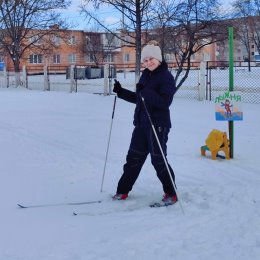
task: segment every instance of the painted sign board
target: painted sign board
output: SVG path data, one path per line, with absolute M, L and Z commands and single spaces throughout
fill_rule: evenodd
M 242 100 L 241 95 L 239 92 L 231 91 L 227 91 L 223 93 L 222 93 L 215 98 L 215 112 L 216 120 L 219 121 L 234 121 L 243 120 L 242 104 Z

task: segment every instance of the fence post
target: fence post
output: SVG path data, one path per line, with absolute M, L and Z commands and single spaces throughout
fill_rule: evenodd
M 46 91 L 50 91 L 50 84 L 48 70 L 48 66 L 46 65 L 44 65 L 44 90 Z
M 106 64 L 104 66 L 104 95 L 108 95 L 108 82 L 109 70 L 109 66 L 110 65 Z
M 7 89 L 9 86 L 9 80 L 8 75 L 7 68 L 5 65 L 3 71 L 4 81 L 4 85 Z
M 206 73 L 206 65 L 205 61 L 203 61 L 200 63 L 199 80 L 198 88 L 199 92 L 199 101 L 203 101 L 205 96 L 205 85 L 206 77 L 205 79 Z
M 23 65 L 22 74 L 23 81 L 22 82 L 24 87 L 27 88 L 28 88 L 28 80 L 26 67 L 27 66 Z
M 70 68 L 70 93 L 75 92 L 76 92 L 75 89 L 76 91 L 76 87 L 75 72 L 75 65 L 71 65 Z

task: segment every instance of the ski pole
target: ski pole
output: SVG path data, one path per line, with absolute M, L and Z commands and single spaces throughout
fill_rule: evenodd
M 164 153 L 161 146 L 159 139 L 157 134 L 153 123 L 149 112 L 148 111 L 145 101 L 141 94 L 140 95 L 140 96 L 142 100 L 146 113 L 148 117 L 153 131 L 157 142 L 160 149 L 160 151 L 162 156 L 167 170 L 171 181 L 175 192 L 179 202 L 180 207 L 184 215 L 184 212 L 182 204 L 177 193 L 177 189 L 174 181 L 170 171 L 169 166 Z
M 112 130 L 114 115 L 116 103 L 117 96 L 115 96 L 113 106 L 112 117 L 110 127 L 108 142 L 107 148 L 106 152 L 105 161 L 103 172 L 102 180 L 101 184 L 101 188 L 100 192 L 102 192 L 103 188 L 104 177 L 105 177 L 106 166 L 108 154 L 110 143 L 111 134 Z

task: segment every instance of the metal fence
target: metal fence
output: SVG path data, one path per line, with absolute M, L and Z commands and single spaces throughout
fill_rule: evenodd
M 61 71 L 60 67 L 56 72 L 55 68 L 47 66 L 38 66 L 28 71 L 24 67 L 20 74 L 20 82 L 19 87 L 23 87 L 32 90 L 64 91 L 73 92 L 80 92 L 99 93 L 106 94 L 111 93 L 112 85 L 112 78 L 115 78 L 115 67 L 107 65 L 102 68 L 91 68 L 84 66 L 79 66 L 63 67 Z M 0 72 L 0 87 L 9 88 L 13 88 L 17 87 L 15 73 L 4 70 Z
M 234 62 L 234 86 L 233 90 L 240 92 L 243 102 L 248 103 L 260 103 L 260 68 L 257 63 L 253 62 L 250 63 L 246 62 Z M 228 62 L 221 62 L 221 66 L 216 66 L 216 62 L 207 62 L 206 71 L 206 91 L 205 95 L 207 100 L 214 100 L 219 94 L 221 92 L 227 91 L 229 88 L 229 69 Z
M 191 99 L 201 99 L 200 92 L 202 88 L 204 99 L 212 101 L 222 93 L 229 90 L 229 68 L 228 61 L 220 61 L 216 62 L 208 61 L 203 67 L 201 63 L 194 63 L 189 73 L 188 77 L 180 88 L 178 92 L 176 93 L 176 97 L 181 97 Z M 242 98 L 242 102 L 247 103 L 260 103 L 260 64 L 255 62 L 240 62 L 234 61 L 234 91 L 239 91 Z M 172 69 L 172 74 L 175 75 L 176 68 L 174 66 Z
M 28 89 L 35 90 L 65 91 L 72 92 L 72 83 L 74 84 L 74 88 L 77 92 L 100 93 L 98 94 L 112 93 L 113 83 L 113 78 L 117 78 L 121 83 L 123 87 L 133 91 L 135 90 L 135 72 L 125 72 L 121 70 L 110 72 L 108 78 L 86 78 L 82 77 L 70 79 L 68 76 L 65 69 L 63 74 L 49 73 L 47 76 L 40 72 L 36 74 L 28 74 L 21 73 L 22 82 L 25 82 L 25 77 Z M 201 68 L 201 64 L 197 63 L 191 69 L 188 77 L 176 94 L 176 97 L 189 99 L 200 100 L 204 99 L 213 100 L 222 92 L 229 90 L 229 75 L 228 62 L 222 62 L 216 65 L 216 62 L 206 62 L 204 71 Z M 252 63 L 249 71 L 248 64 L 239 62 L 234 65 L 234 91 L 240 91 L 241 93 L 242 101 L 248 103 L 260 103 L 260 85 L 259 81 L 260 75 L 260 68 L 254 63 Z M 11 88 L 15 87 L 15 78 L 14 73 L 0 71 L 0 87 L 7 87 Z M 170 69 L 174 77 L 176 74 L 176 67 L 172 66 Z M 48 84 L 48 89 L 46 89 L 46 80 Z M 203 97 L 201 99 L 201 89 Z M 48 72 L 52 72 L 51 70 L 47 70 Z M 24 83 L 21 87 L 25 87 Z

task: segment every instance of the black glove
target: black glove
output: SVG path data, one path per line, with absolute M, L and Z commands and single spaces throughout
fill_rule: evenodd
M 140 92 L 144 87 L 144 85 L 140 83 L 137 83 L 136 86 L 136 92 Z
M 122 88 L 120 82 L 115 79 L 114 82 L 115 80 L 113 91 L 114 92 L 118 94 L 122 91 Z

